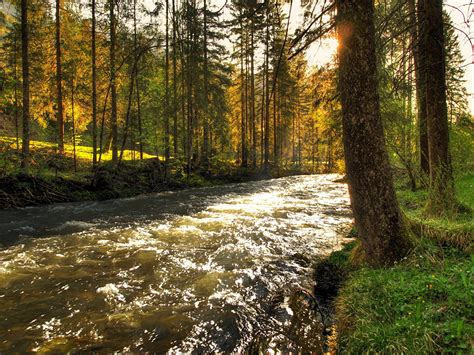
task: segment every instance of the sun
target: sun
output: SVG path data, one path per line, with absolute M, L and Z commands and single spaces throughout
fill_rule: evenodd
M 332 61 L 339 45 L 337 38 L 333 37 L 328 37 L 315 42 L 311 45 L 308 51 L 308 57 L 310 64 L 318 65 L 319 66 L 323 66 Z

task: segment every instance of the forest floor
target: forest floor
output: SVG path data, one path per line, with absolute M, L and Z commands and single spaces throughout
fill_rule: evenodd
M 92 149 L 86 146 L 76 146 L 77 159 L 75 169 L 72 154 L 73 146 L 65 145 L 65 156 L 59 156 L 53 143 L 38 141 L 31 141 L 31 164 L 28 175 L 20 170 L 20 155 L 15 148 L 15 139 L 0 136 L 0 208 L 13 208 L 52 203 L 110 199 L 135 196 L 140 194 L 174 190 L 191 187 L 199 187 L 280 177 L 301 174 L 300 170 L 294 167 L 271 169 L 268 173 L 260 169 L 243 168 L 229 161 L 213 160 L 209 169 L 205 171 L 196 169 L 190 176 L 185 171 L 185 162 L 171 159 L 168 173 L 166 173 L 162 158 L 144 153 L 144 160 L 139 160 L 139 151 L 124 151 L 124 157 L 118 167 L 112 164 L 110 152 L 104 155 L 99 168 L 95 171 L 91 170 Z
M 348 243 L 343 250 L 334 253 L 318 268 L 329 270 L 338 276 L 331 281 L 339 291 L 334 301 L 335 319 L 332 334 L 329 338 L 329 346 L 345 353 L 471 353 L 474 349 L 474 261 L 473 248 L 474 224 L 472 213 L 467 212 L 453 219 L 439 218 L 424 218 L 423 212 L 426 201 L 426 190 L 421 189 L 413 192 L 400 183 L 397 190 L 399 200 L 415 239 L 415 246 L 409 255 L 392 267 L 376 269 L 357 264 L 357 242 Z M 462 204 L 474 211 L 474 174 L 470 173 L 456 179 L 457 197 Z

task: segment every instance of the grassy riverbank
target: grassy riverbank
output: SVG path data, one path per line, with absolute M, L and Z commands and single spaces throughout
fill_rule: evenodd
M 212 159 L 209 169 L 205 171 L 198 168 L 190 175 L 186 174 L 185 162 L 172 159 L 167 174 L 162 158 L 144 153 L 144 160 L 139 160 L 139 151 L 125 151 L 123 158 L 118 167 L 112 164 L 110 152 L 104 155 L 99 168 L 94 173 L 91 169 L 91 147 L 76 146 L 76 165 L 72 155 L 72 146 L 66 144 L 64 156 L 60 156 L 54 151 L 55 144 L 39 141 L 32 141 L 31 147 L 32 155 L 31 164 L 28 175 L 23 173 L 20 168 L 20 154 L 14 150 L 15 142 L 10 138 L 0 137 L 0 145 L 5 146 L 0 151 L 0 208 L 21 207 L 51 203 L 109 199 L 134 196 L 139 194 L 173 190 L 190 187 L 198 187 L 256 180 L 300 174 L 301 171 L 291 166 L 284 168 L 272 169 L 268 172 L 258 169 L 242 168 L 233 161 Z
M 424 219 L 422 212 L 426 199 L 426 192 L 422 190 L 414 192 L 399 187 L 398 192 L 401 205 L 416 236 L 416 246 L 408 257 L 390 268 L 374 269 L 362 266 L 355 267 L 352 261 L 354 245 L 349 245 L 342 251 L 331 256 L 328 262 L 346 276 L 335 303 L 336 311 L 336 329 L 337 349 L 345 353 L 402 353 L 411 354 L 434 353 L 472 353 L 474 346 L 474 260 L 472 253 L 473 221 L 471 213 L 460 214 L 456 219 Z M 456 181 L 458 198 L 464 205 L 474 209 L 474 174 L 464 176 Z

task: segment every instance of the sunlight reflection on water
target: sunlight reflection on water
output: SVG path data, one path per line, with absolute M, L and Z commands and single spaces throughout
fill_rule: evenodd
M 292 318 L 294 312 L 287 303 L 292 290 L 311 287 L 311 261 L 338 246 L 337 231 L 351 220 L 346 186 L 332 182 L 337 175 L 315 176 L 302 176 L 153 195 L 110 202 L 56 205 L 48 211 L 54 211 L 55 224 L 41 230 L 43 238 L 24 237 L 16 244 L 0 249 L 0 351 L 159 351 L 184 352 L 241 351 L 248 348 L 254 336 L 281 332 Z M 9 237 L 15 233 L 35 235 L 35 231 L 24 232 L 25 222 L 39 227 L 50 222 L 44 208 L 28 209 L 28 221 L 12 221 L 16 212 L 2 212 L 0 220 L 8 220 Z M 73 226 L 75 232 L 67 232 Z

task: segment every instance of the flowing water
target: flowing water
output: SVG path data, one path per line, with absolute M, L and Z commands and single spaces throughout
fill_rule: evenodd
M 239 352 L 252 350 L 314 350 L 320 333 L 317 317 L 313 320 L 300 316 L 291 298 L 297 290 L 313 288 L 312 268 L 314 260 L 339 246 L 338 230 L 351 220 L 346 185 L 333 182 L 337 175 L 289 177 L 271 180 L 185 190 L 102 202 L 71 203 L 0 211 L 0 352 L 50 351 L 71 352 L 89 351 L 222 352 Z

